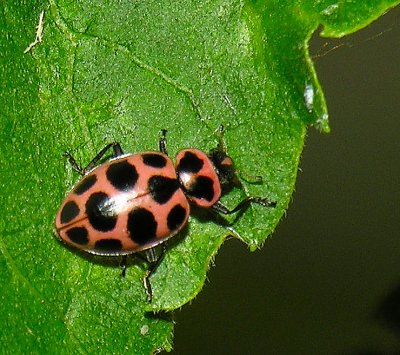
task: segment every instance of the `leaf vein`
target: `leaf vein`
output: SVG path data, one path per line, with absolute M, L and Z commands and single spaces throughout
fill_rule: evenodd
M 12 275 L 18 278 L 22 281 L 22 283 L 26 285 L 33 295 L 38 298 L 40 302 L 44 302 L 44 298 L 43 297 L 40 293 L 23 274 L 19 271 L 18 267 L 14 264 L 12 256 L 9 253 L 1 237 L 0 239 L 0 251 L 3 255 L 6 262 L 7 267 L 12 271 Z
M 188 97 L 195 112 L 202 122 L 205 120 L 201 111 L 199 103 L 191 89 L 181 84 L 158 69 L 146 63 L 134 54 L 126 47 L 120 44 L 115 44 L 99 37 L 90 35 L 86 33 L 77 32 L 69 28 L 59 13 L 58 8 L 54 0 L 49 0 L 51 8 L 51 13 L 55 20 L 56 24 L 71 41 L 76 42 L 78 37 L 83 37 L 101 44 L 107 47 L 125 54 L 139 67 L 150 72 L 154 75 L 157 76 L 176 89 L 184 94 Z
M 103 45 L 117 51 L 119 51 L 125 54 L 139 67 L 159 77 L 179 91 L 185 94 L 189 99 L 196 113 L 199 117 L 202 122 L 204 119 L 199 104 L 192 90 L 189 88 L 181 84 L 177 81 L 171 78 L 160 70 L 144 62 L 139 58 L 132 53 L 128 48 L 122 45 L 109 42 L 101 38 L 92 36 L 85 34 L 85 37 L 96 40 Z

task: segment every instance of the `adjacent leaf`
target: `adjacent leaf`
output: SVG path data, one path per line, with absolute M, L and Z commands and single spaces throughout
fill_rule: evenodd
M 156 349 L 171 349 L 173 327 L 170 314 L 148 312 L 174 310 L 194 298 L 203 285 L 210 261 L 228 234 L 241 239 L 253 250 L 260 246 L 275 227 L 290 202 L 307 124 L 311 124 L 324 131 L 329 131 L 325 101 L 308 53 L 307 43 L 314 30 L 322 23 L 325 36 L 341 36 L 365 26 L 398 1 L 229 1 L 174 2 L 146 1 L 36 1 L 27 3 L 3 2 L 0 27 L 1 142 L 0 159 L 2 168 L 0 178 L 2 212 L 0 220 L 1 346 L 4 353 L 126 353 L 149 353 Z M 231 207 L 248 195 L 266 196 L 278 202 L 275 209 L 254 205 L 229 219 L 195 208 L 187 228 L 171 241 L 165 258 L 151 279 L 154 293 L 153 304 L 147 304 L 142 282 L 146 264 L 133 258 L 125 278 L 120 277 L 119 260 L 92 257 L 69 250 L 55 240 L 52 234 L 55 213 L 66 192 L 78 178 L 61 154 L 68 149 L 83 166 L 109 141 L 119 141 L 127 153 L 155 149 L 161 129 L 168 129 L 168 150 L 171 156 L 184 146 L 207 150 L 219 143 L 216 131 L 221 123 L 226 127 L 225 141 L 230 154 L 243 174 L 243 189 L 231 189 L 221 201 Z M 246 173 L 264 176 L 263 184 L 246 181 Z

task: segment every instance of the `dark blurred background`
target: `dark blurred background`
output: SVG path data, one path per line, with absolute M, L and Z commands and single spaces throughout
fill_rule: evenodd
M 315 59 L 318 75 L 325 92 L 330 114 L 331 134 L 323 134 L 310 127 L 302 156 L 296 189 L 287 215 L 261 250 L 250 253 L 244 244 L 236 240 L 228 240 L 222 247 L 208 275 L 209 281 L 196 299 L 176 314 L 175 343 L 175 354 L 400 354 L 400 154 L 400 6 L 389 12 L 367 28 L 354 35 L 338 40 L 326 40 L 315 34 L 310 46 L 312 55 L 320 55 L 337 46 L 337 48 Z

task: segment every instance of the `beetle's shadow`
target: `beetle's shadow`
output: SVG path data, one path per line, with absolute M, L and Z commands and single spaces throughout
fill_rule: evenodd
M 398 283 L 385 295 L 379 300 L 375 310 L 371 312 L 372 317 L 371 317 L 374 322 L 379 322 L 380 325 L 390 330 L 396 338 L 397 337 L 400 341 L 400 283 Z M 344 354 L 353 355 L 397 355 L 400 353 L 400 349 L 394 350 L 381 349 L 383 344 L 374 344 L 372 343 L 361 347 L 355 350 L 347 352 Z
M 77 255 L 82 258 L 92 263 L 110 267 L 119 267 L 122 271 L 121 264 L 123 256 L 107 256 L 97 255 L 86 252 L 64 242 L 59 238 L 55 234 L 55 238 L 60 245 L 67 249 L 72 253 Z
M 387 294 L 379 304 L 375 313 L 375 318 L 384 323 L 388 327 L 400 338 L 400 282 Z

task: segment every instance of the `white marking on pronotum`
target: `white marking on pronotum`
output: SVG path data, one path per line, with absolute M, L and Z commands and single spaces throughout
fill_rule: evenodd
M 42 41 L 43 27 L 44 10 L 40 14 L 38 24 L 36 28 L 37 29 L 36 34 L 35 40 L 24 50 L 24 54 L 28 53 L 34 46 Z
M 314 89 L 312 84 L 306 84 L 303 95 L 306 107 L 309 112 L 311 112 L 313 108 L 314 100 Z

